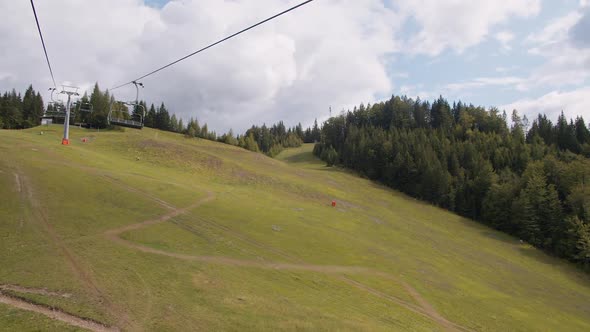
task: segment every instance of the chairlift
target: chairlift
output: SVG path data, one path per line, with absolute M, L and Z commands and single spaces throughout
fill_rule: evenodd
M 144 123 L 145 109 L 143 105 L 134 102 L 130 102 L 114 101 L 110 106 L 108 117 L 108 120 L 111 125 L 115 125 L 119 126 L 132 128 L 137 129 L 143 129 Z M 133 112 L 130 119 L 127 119 L 121 116 L 121 106 L 132 106 L 134 110 L 141 107 L 141 112 Z
M 93 110 L 93 104 L 86 102 L 84 102 L 78 101 L 76 107 L 77 105 L 77 111 L 82 112 L 90 112 L 90 114 Z
M 142 129 L 144 125 L 145 114 L 146 112 L 145 107 L 138 102 L 139 86 L 143 88 L 143 84 L 134 81 L 132 82 L 136 88 L 136 98 L 134 102 L 129 102 L 115 101 L 111 103 L 108 116 L 108 120 L 109 124 L 137 129 Z M 117 110 L 121 106 L 131 106 L 133 111 L 131 115 L 131 119 L 127 119 L 120 116 L 121 109 Z M 139 110 L 141 112 L 136 112 Z
M 48 108 L 45 112 L 45 115 L 50 116 L 61 117 L 65 117 L 66 112 L 65 105 L 61 102 L 53 101 L 48 103 Z M 48 111 L 50 107 L 53 111 L 49 112 Z
M 79 100 L 74 103 L 74 105 L 72 113 L 76 113 L 72 116 L 82 121 L 82 117 L 81 116 L 84 113 L 92 113 L 93 111 L 93 104 L 88 102 L 84 102 L 80 100 Z M 76 122 L 75 124 L 76 126 L 90 128 L 89 124 L 85 122 Z M 81 115 L 79 116 L 81 117 L 77 117 L 77 115 Z

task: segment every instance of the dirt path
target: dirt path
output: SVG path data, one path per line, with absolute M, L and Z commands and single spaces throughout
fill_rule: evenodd
M 171 204 L 163 200 L 148 193 L 138 189 L 125 184 L 107 173 L 101 171 L 100 175 L 102 175 L 104 179 L 130 192 L 138 194 L 153 201 L 166 208 L 170 210 L 175 210 L 176 208 Z M 100 173 L 97 170 L 96 173 Z
M 118 331 L 118 329 L 108 327 L 96 322 L 78 317 L 67 313 L 44 306 L 28 302 L 21 299 L 4 294 L 0 290 L 0 303 L 12 306 L 20 309 L 38 313 L 46 316 L 50 318 L 64 322 L 70 325 L 98 332 L 105 332 Z
M 345 276 L 339 278 L 355 287 L 366 291 L 378 297 L 388 300 L 406 308 L 406 309 L 430 319 L 437 323 L 447 331 L 471 331 L 471 330 L 460 325 L 449 321 L 443 317 L 425 300 L 421 297 L 417 291 L 406 283 L 402 282 L 407 291 L 411 294 L 412 298 L 418 302 L 419 306 L 413 304 L 401 299 L 379 291 Z
M 35 294 L 49 296 L 53 296 L 66 298 L 70 298 L 71 294 L 67 293 L 63 293 L 53 292 L 48 290 L 44 288 L 32 288 L 24 287 L 16 285 L 1 285 L 0 283 L 0 291 L 5 290 L 18 292 L 23 293 Z
M 240 240 L 264 251 L 270 254 L 274 254 L 292 262 L 304 263 L 303 261 L 292 255 L 279 249 L 260 242 L 253 239 L 231 228 L 211 220 L 196 216 L 194 219 L 208 225 L 222 232 L 224 232 Z
M 53 245 L 66 259 L 70 268 L 74 274 L 99 302 L 103 304 L 112 317 L 116 317 L 120 326 L 129 326 L 129 321 L 123 310 L 109 300 L 105 294 L 101 291 L 90 272 L 86 270 L 71 251 L 66 245 L 49 221 L 45 210 L 40 202 L 35 196 L 29 179 L 24 174 L 19 174 L 22 199 L 31 206 L 32 215 L 30 219 L 38 224 L 45 232 Z
M 149 320 L 152 316 L 154 297 L 150 288 L 140 273 L 139 273 L 134 269 L 132 269 L 134 274 L 136 275 L 141 282 L 142 283 L 142 287 L 144 291 L 145 313 L 143 316 L 142 322 L 145 326 L 147 324 Z
M 356 288 L 392 302 L 406 309 L 430 319 L 446 330 L 453 331 L 469 331 L 469 329 L 449 321 L 443 317 L 412 287 L 407 283 L 391 275 L 370 268 L 354 266 L 319 265 L 309 264 L 281 250 L 259 242 L 226 226 L 197 216 L 198 220 L 263 250 L 276 254 L 292 262 L 269 262 L 218 256 L 200 256 L 168 252 L 128 241 L 120 237 L 121 233 L 137 230 L 167 221 L 213 200 L 216 196 L 211 192 L 191 205 L 184 208 L 177 208 L 166 202 L 154 196 L 122 183 L 109 175 L 99 174 L 110 182 L 131 192 L 139 194 L 170 210 L 160 217 L 106 231 L 104 235 L 108 239 L 121 245 L 146 253 L 154 254 L 184 260 L 238 267 L 246 267 L 275 270 L 290 270 L 314 272 L 336 275 L 338 279 L 343 281 Z M 69 250 L 49 222 L 40 204 L 33 195 L 28 179 L 21 174 L 15 173 L 18 191 L 28 200 L 31 205 L 35 219 L 40 221 L 53 243 L 64 255 L 75 273 L 79 278 L 95 296 L 105 303 L 109 312 L 115 317 L 119 318 L 119 326 L 130 328 L 129 319 L 123 314 L 125 311 L 110 302 L 97 286 L 91 274 L 84 270 L 75 257 Z M 41 289 L 34 289 L 11 285 L 0 285 L 0 302 L 26 310 L 37 312 L 72 325 L 95 331 L 115 331 L 109 327 L 40 305 L 30 303 L 20 299 L 2 293 L 1 289 L 52 296 L 65 296 L 61 294 Z M 401 284 L 417 303 L 417 305 L 391 295 L 381 292 L 350 278 L 345 274 L 367 274 L 384 277 L 394 282 Z M 151 312 L 152 303 L 147 303 L 147 313 Z M 142 279 L 149 298 L 150 290 Z
M 14 173 L 16 185 L 16 188 L 19 193 L 22 192 L 22 187 L 20 178 L 18 173 Z
M 357 281 L 345 276 L 341 276 L 339 279 L 357 288 L 368 292 L 378 297 L 388 300 L 406 308 L 407 309 L 413 312 L 421 315 L 427 318 L 433 318 L 424 309 L 417 306 L 416 305 L 401 299 L 394 296 L 389 295 L 374 289 Z
M 168 213 L 156 219 L 152 219 L 144 221 L 139 223 L 128 225 L 118 228 L 109 230 L 105 232 L 105 235 L 112 240 L 119 239 L 119 235 L 122 233 L 143 228 L 149 226 L 164 222 L 168 220 L 184 213 L 208 202 L 216 198 L 212 192 L 208 192 L 206 196 L 189 206 L 184 208 L 176 208 Z
M 66 258 L 70 266 L 75 273 L 84 283 L 92 289 L 98 292 L 98 288 L 85 270 L 82 268 L 77 260 L 71 252 L 65 245 L 62 240 L 49 221 L 46 212 L 34 195 L 30 184 L 24 175 L 20 175 L 21 183 L 21 188 L 23 188 L 24 195 L 32 208 L 33 220 L 39 223 L 49 236 L 52 243 Z
M 417 290 L 404 281 L 400 281 L 406 290 L 412 297 L 422 308 L 429 316 L 433 318 L 439 322 L 447 328 L 451 330 L 466 331 L 472 331 L 462 326 L 447 320 L 443 316 L 438 313 L 434 307 L 417 292 Z
M 227 227 L 206 219 L 197 217 L 199 221 L 207 223 L 248 243 L 272 253 L 278 254 L 288 259 L 296 261 L 296 263 L 269 262 L 241 259 L 219 256 L 203 256 L 174 253 L 146 246 L 123 239 L 119 235 L 125 232 L 136 230 L 153 225 L 165 222 L 175 217 L 210 201 L 216 197 L 209 191 L 207 196 L 188 207 L 181 209 L 176 209 L 158 218 L 106 231 L 105 235 L 111 240 L 125 246 L 142 252 L 160 255 L 183 260 L 217 264 L 238 267 L 249 267 L 276 270 L 292 270 L 314 272 L 339 275 L 339 279 L 357 288 L 368 292 L 379 297 L 395 303 L 413 312 L 433 320 L 446 330 L 453 331 L 471 331 L 464 327 L 447 320 L 438 313 L 431 304 L 421 297 L 417 291 L 408 284 L 388 274 L 365 267 L 351 266 L 339 266 L 307 264 L 283 251 L 265 245 Z M 385 294 L 341 274 L 368 274 L 385 277 L 390 280 L 402 284 L 419 305 L 413 304 L 391 295 Z

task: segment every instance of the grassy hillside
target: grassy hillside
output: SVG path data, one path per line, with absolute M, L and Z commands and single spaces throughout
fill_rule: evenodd
M 590 281 L 588 275 L 515 239 L 340 170 L 328 168 L 311 156 L 311 145 L 285 151 L 275 160 L 231 146 L 148 129 L 98 133 L 74 128 L 71 146 L 60 146 L 61 127 L 53 126 L 20 131 L 0 131 L 0 330 L 76 330 L 82 326 L 90 329 L 155 330 L 364 330 L 590 331 Z M 62 318 L 52 319 L 41 309 L 58 308 Z

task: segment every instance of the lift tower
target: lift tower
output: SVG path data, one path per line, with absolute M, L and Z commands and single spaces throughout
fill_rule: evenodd
M 63 85 L 60 94 L 66 94 L 68 97 L 66 105 L 66 116 L 64 122 L 64 135 L 62 139 L 62 145 L 69 145 L 69 125 L 70 121 L 71 103 L 71 96 L 79 96 L 78 87 L 68 86 Z

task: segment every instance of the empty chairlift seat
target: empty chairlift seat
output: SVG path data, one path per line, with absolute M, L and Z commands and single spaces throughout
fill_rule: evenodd
M 132 128 L 137 129 L 141 129 L 143 128 L 143 124 L 142 122 L 128 119 L 112 118 L 111 117 L 109 121 L 111 125 L 115 125 L 119 126 Z
M 143 106 L 137 102 L 133 103 L 121 102 L 118 101 L 111 104 L 108 117 L 109 124 L 114 125 L 131 128 L 138 129 L 142 129 L 144 125 L 145 110 Z M 136 108 L 140 108 L 140 112 L 135 112 L 131 119 L 123 118 L 119 116 L 124 112 L 128 112 L 125 106 L 131 106 L 135 109 Z M 116 110 L 114 109 L 118 107 L 115 105 L 119 105 L 125 107 L 125 109 L 121 108 Z

